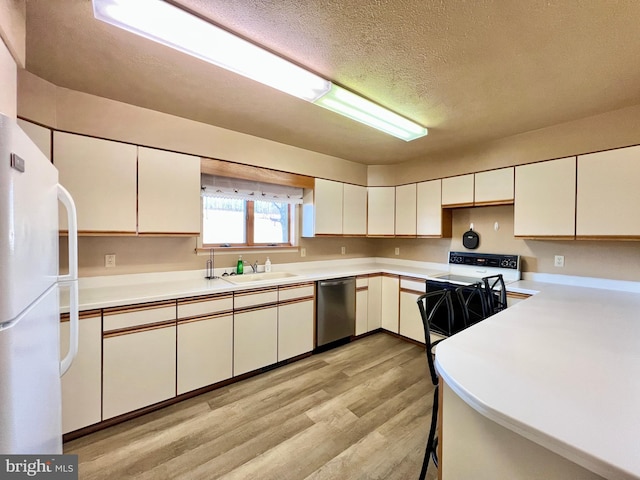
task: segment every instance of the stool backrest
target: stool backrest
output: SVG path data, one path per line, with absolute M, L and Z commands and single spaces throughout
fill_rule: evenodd
M 436 313 L 444 309 L 448 318 L 449 324 L 453 324 L 453 307 L 450 290 L 437 290 L 439 291 L 429 292 L 420 296 L 417 301 L 424 329 L 427 361 L 433 385 L 438 385 L 438 378 L 433 359 L 433 348 L 440 340 L 433 342 L 431 340 L 431 322 Z
M 458 287 L 455 291 L 462 315 L 465 328 L 481 321 L 489 316 L 489 307 L 487 302 L 487 298 L 484 285 L 480 282 L 472 285 L 466 285 Z
M 507 308 L 506 288 L 502 274 L 485 277 L 482 279 L 485 288 L 490 314 L 494 314 Z

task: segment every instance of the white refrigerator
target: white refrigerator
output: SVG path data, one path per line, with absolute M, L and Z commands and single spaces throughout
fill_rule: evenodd
M 0 454 L 62 454 L 61 397 L 61 377 L 71 365 L 78 346 L 77 225 L 73 201 L 67 191 L 58 184 L 58 172 L 47 158 L 20 128 L 14 119 L 0 115 Z M 65 207 L 69 221 L 69 274 L 59 276 L 58 225 L 58 199 Z M 70 299 L 70 348 L 61 362 L 60 342 L 59 288 L 68 288 Z

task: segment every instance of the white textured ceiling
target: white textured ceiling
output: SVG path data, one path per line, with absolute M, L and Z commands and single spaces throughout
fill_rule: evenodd
M 640 0 L 284 0 L 178 0 L 186 8 L 333 81 L 428 127 L 429 136 L 407 143 L 310 104 L 93 19 L 91 0 L 27 0 L 27 69 L 54 84 L 363 163 L 386 164 L 437 157 L 438 152 L 458 148 L 640 103 L 640 27 Z

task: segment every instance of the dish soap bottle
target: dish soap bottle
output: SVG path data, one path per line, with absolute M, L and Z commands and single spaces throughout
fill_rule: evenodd
M 265 263 L 265 272 L 271 272 L 271 262 L 268 256 Z
M 242 255 L 240 255 L 238 260 L 237 265 L 236 272 L 238 275 L 243 274 L 243 264 Z

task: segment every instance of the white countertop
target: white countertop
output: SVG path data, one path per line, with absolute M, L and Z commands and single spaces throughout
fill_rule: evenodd
M 421 262 L 403 262 L 389 263 L 379 259 L 366 258 L 343 261 L 310 262 L 298 264 L 274 265 L 272 271 L 286 271 L 298 275 L 293 277 L 243 285 L 235 285 L 220 278 L 212 280 L 204 279 L 204 271 L 172 272 L 81 278 L 79 282 L 79 301 L 81 310 L 87 310 L 211 294 L 236 291 L 350 276 L 371 274 L 379 272 L 410 276 L 424 279 L 447 272 L 447 265 Z M 61 312 L 68 312 L 68 292 L 61 291 Z
M 640 451 L 637 443 L 640 433 L 640 293 L 523 281 L 512 285 L 523 290 L 538 290 L 536 295 L 442 342 L 438 347 L 436 362 L 439 373 L 449 386 L 470 406 L 492 420 L 606 478 L 615 479 L 640 478 Z

